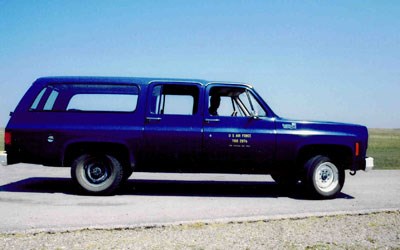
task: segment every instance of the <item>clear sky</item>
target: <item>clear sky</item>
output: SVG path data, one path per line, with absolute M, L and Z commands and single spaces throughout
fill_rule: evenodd
M 400 1 L 248 1 L 222 0 L 142 1 L 94 0 L 76 1 L 72 0 L 36 1 L 0 0 L 0 127 L 4 127 L 8 120 L 8 115 L 14 108 L 26 90 L 36 78 L 43 76 L 85 75 L 102 76 L 144 76 L 197 78 L 251 83 L 279 116 L 292 118 L 335 121 L 363 124 L 371 128 L 400 128 Z

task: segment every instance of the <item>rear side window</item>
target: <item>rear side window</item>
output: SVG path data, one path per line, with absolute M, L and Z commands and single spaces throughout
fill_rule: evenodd
M 67 111 L 108 111 L 129 112 L 133 112 L 136 108 L 137 99 L 137 95 L 123 94 L 77 94 L 72 97 L 67 107 Z
M 38 95 L 31 106 L 30 110 L 33 111 L 82 112 L 132 112 L 136 110 L 139 92 L 139 88 L 135 85 L 94 84 L 54 84 L 43 89 Z

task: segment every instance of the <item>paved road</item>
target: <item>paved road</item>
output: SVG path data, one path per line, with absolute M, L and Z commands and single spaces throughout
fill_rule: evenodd
M 179 174 L 159 174 L 137 173 L 131 177 L 125 187 L 116 196 L 97 197 L 77 195 L 70 178 L 68 168 L 41 167 L 37 165 L 19 164 L 0 168 L 0 233 L 9 232 L 26 232 L 47 230 L 54 231 L 70 230 L 84 228 L 99 228 L 130 227 L 160 224 L 172 224 L 196 221 L 223 221 L 252 220 L 287 217 L 364 212 L 388 210 L 400 210 L 400 171 L 381 171 L 375 170 L 368 173 L 358 172 L 356 176 L 351 176 L 347 173 L 345 186 L 337 200 L 308 200 L 301 191 L 295 190 L 290 191 L 280 189 L 269 176 L 245 175 L 227 175 L 203 174 L 199 175 Z

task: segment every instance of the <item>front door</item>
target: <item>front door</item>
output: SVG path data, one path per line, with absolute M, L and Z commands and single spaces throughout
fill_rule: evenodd
M 263 174 L 273 161 L 275 149 L 276 137 L 274 132 L 275 126 L 273 118 L 268 117 L 267 109 L 264 108 L 252 90 L 246 86 L 236 86 L 220 84 L 221 85 L 211 85 L 207 87 L 205 105 L 210 108 L 205 111 L 204 122 L 204 153 L 206 159 L 210 159 L 209 164 L 211 171 L 220 172 L 261 173 Z

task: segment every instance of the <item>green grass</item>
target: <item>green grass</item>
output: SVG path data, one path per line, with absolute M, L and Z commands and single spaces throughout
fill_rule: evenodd
M 4 129 L 0 129 L 0 151 L 3 151 L 4 149 Z
M 375 169 L 400 169 L 400 129 L 369 129 L 369 147 L 367 153 L 370 156 L 374 158 Z
M 369 146 L 367 154 L 374 158 L 375 169 L 400 169 L 400 129 L 369 129 Z M 0 151 L 4 150 L 4 129 L 0 129 Z

